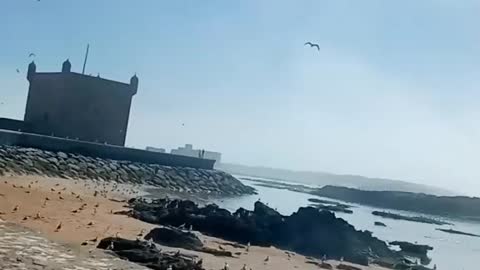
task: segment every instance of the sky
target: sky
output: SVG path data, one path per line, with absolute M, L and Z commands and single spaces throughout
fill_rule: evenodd
M 86 43 L 90 43 L 90 55 L 86 73 L 126 82 L 136 73 L 140 80 L 139 90 L 133 101 L 127 139 L 127 146 L 142 148 L 152 146 L 170 149 L 191 142 L 195 147 L 222 152 L 222 161 L 297 170 L 319 171 L 399 179 L 441 187 L 471 195 L 480 195 L 480 33 L 480 0 L 413 0 L 395 1 L 373 0 L 354 1 L 338 0 L 254 0 L 232 1 L 216 0 L 140 1 L 118 0 L 0 0 L 0 117 L 23 118 L 28 87 L 25 74 L 30 52 L 34 52 L 38 71 L 59 71 L 64 60 L 70 58 L 73 71 L 81 72 Z M 305 41 L 319 43 L 321 52 L 304 46 Z

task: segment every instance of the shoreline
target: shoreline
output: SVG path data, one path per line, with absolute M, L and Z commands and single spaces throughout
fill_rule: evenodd
M 119 200 L 124 200 L 146 191 L 136 186 L 125 184 L 117 184 L 100 181 L 50 178 L 31 176 L 1 176 L 0 181 L 0 219 L 13 223 L 38 232 L 44 237 L 48 239 L 70 247 L 74 250 L 85 251 L 95 249 L 95 245 L 90 243 L 82 247 L 83 242 L 96 238 L 100 240 L 106 237 L 118 235 L 120 237 L 135 240 L 142 230 L 146 233 L 156 226 L 122 215 L 116 215 L 111 212 L 127 210 Z M 195 251 L 159 246 L 164 251 L 180 251 L 203 259 L 205 269 L 220 269 L 227 261 L 232 269 L 240 269 L 244 264 L 253 269 L 318 269 L 318 266 L 307 263 L 309 259 L 298 254 L 289 259 L 284 250 L 253 246 L 247 254 L 242 253 L 241 258 L 234 258 L 216 257 L 210 254 Z M 207 236 L 195 232 L 207 247 L 216 248 L 222 243 L 225 249 L 234 253 L 244 251 L 223 243 L 232 243 L 221 239 Z M 361 269 L 369 269 L 376 270 L 385 269 L 378 266 L 355 266 Z M 338 265 L 338 261 L 328 260 L 329 264 Z M 269 255 L 270 261 L 267 265 L 263 261 Z M 61 223 L 61 230 L 55 230 Z

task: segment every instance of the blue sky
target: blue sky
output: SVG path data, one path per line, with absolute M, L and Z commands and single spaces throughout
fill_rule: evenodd
M 58 71 L 63 60 L 70 58 L 74 71 L 80 71 L 86 44 L 91 43 L 91 53 L 86 72 L 125 82 L 136 72 L 140 79 L 139 92 L 134 98 L 127 141 L 128 145 L 142 148 L 148 145 L 170 148 L 189 143 L 202 148 L 221 151 L 225 161 L 254 165 L 392 178 L 434 185 L 480 196 L 478 161 L 480 156 L 480 18 L 480 1 L 466 0 L 347 1 L 337 0 L 288 1 L 270 0 L 222 1 L 96 0 L 69 1 L 64 0 L 2 0 L 0 4 L 0 81 L 2 86 L 0 116 L 22 119 L 28 85 L 24 73 L 29 60 L 28 53 L 35 52 L 38 71 Z M 321 53 L 302 46 L 306 40 L 320 43 Z

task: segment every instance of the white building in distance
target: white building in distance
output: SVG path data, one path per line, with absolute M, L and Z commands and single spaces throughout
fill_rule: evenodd
M 163 148 L 159 148 L 148 146 L 147 145 L 146 150 L 149 151 L 161 153 L 166 153 L 166 150 Z
M 171 150 L 171 154 L 181 155 L 186 156 L 201 158 L 215 160 L 217 164 L 221 162 L 221 153 L 218 152 L 208 151 L 201 149 L 193 149 L 193 148 L 192 144 L 186 144 L 185 147 L 178 147 L 177 149 L 173 149 Z M 203 152 L 203 157 L 202 154 L 202 150 Z

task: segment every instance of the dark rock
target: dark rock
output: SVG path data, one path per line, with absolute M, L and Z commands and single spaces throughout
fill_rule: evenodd
M 175 247 L 193 250 L 197 250 L 202 249 L 203 245 L 201 241 L 197 236 L 192 233 L 182 231 L 178 229 L 172 228 L 153 228 L 145 237 L 146 240 L 152 239 L 156 243 L 167 246 L 171 247 Z
M 132 216 L 150 223 L 175 226 L 186 224 L 187 227 L 191 225 L 197 230 L 205 234 L 245 244 L 249 242 L 254 245 L 267 246 L 275 246 L 285 249 L 295 251 L 304 255 L 320 258 L 326 253 L 331 258 L 339 258 L 343 257 L 348 261 L 366 265 L 369 256 L 393 259 L 391 260 L 401 259 L 400 255 L 389 249 L 386 243 L 374 237 L 369 232 L 358 231 L 344 220 L 336 217 L 332 212 L 320 211 L 312 207 L 303 207 L 290 216 L 284 216 L 273 209 L 260 202 L 256 202 L 252 212 L 241 208 L 232 214 L 227 210 L 220 208 L 216 205 L 208 205 L 200 207 L 190 201 L 160 199 L 149 202 L 138 199 L 131 204 L 133 211 Z
M 326 269 L 333 269 L 333 266 L 331 264 L 324 262 L 318 262 L 310 260 L 308 261 L 307 261 L 304 263 L 311 264 L 318 266 L 319 268 Z
M 480 237 L 480 235 L 464 232 L 456 230 L 450 229 L 445 229 L 437 228 L 436 230 L 442 231 L 447 233 L 454 234 L 465 235 L 467 236 Z
M 345 264 L 340 264 L 335 268 L 343 270 L 362 270 L 362 269 L 357 267 Z
M 372 214 L 376 216 L 380 216 L 384 218 L 396 219 L 397 220 L 404 220 L 422 223 L 432 224 L 439 225 L 444 225 L 449 224 L 449 223 L 430 218 L 426 217 L 418 216 L 408 216 L 387 212 L 377 211 L 373 211 Z
M 391 245 L 399 246 L 402 251 L 419 255 L 426 256 L 428 251 L 433 250 L 433 247 L 426 245 L 424 245 L 416 244 L 404 241 L 394 241 L 389 243 Z
M 330 205 L 318 204 L 312 205 L 320 210 L 336 212 L 351 214 L 353 213 L 353 211 L 347 208 L 340 205 Z
M 166 253 L 162 253 L 154 246 L 142 241 L 135 241 L 119 238 L 114 238 L 110 237 L 101 240 L 97 247 L 101 249 L 109 249 L 121 258 L 129 261 L 134 262 L 152 269 L 166 270 L 170 266 L 176 270 L 203 270 L 201 264 L 194 263 L 192 260 L 184 258 L 185 257 L 174 255 L 170 255 Z
M 196 250 L 198 251 L 211 254 L 215 256 L 224 257 L 233 257 L 232 252 L 224 250 L 220 250 L 207 247 L 203 247 L 203 248 Z
M 440 216 L 451 217 L 473 220 L 480 220 L 480 198 L 476 197 L 458 196 L 437 196 L 428 194 L 396 191 L 370 191 L 344 187 L 332 186 L 325 186 L 321 188 L 313 190 L 311 194 L 324 197 L 376 207 L 402 210 Z
M 383 223 L 378 221 L 376 221 L 375 220 L 374 225 L 377 226 L 387 227 L 386 224 Z

